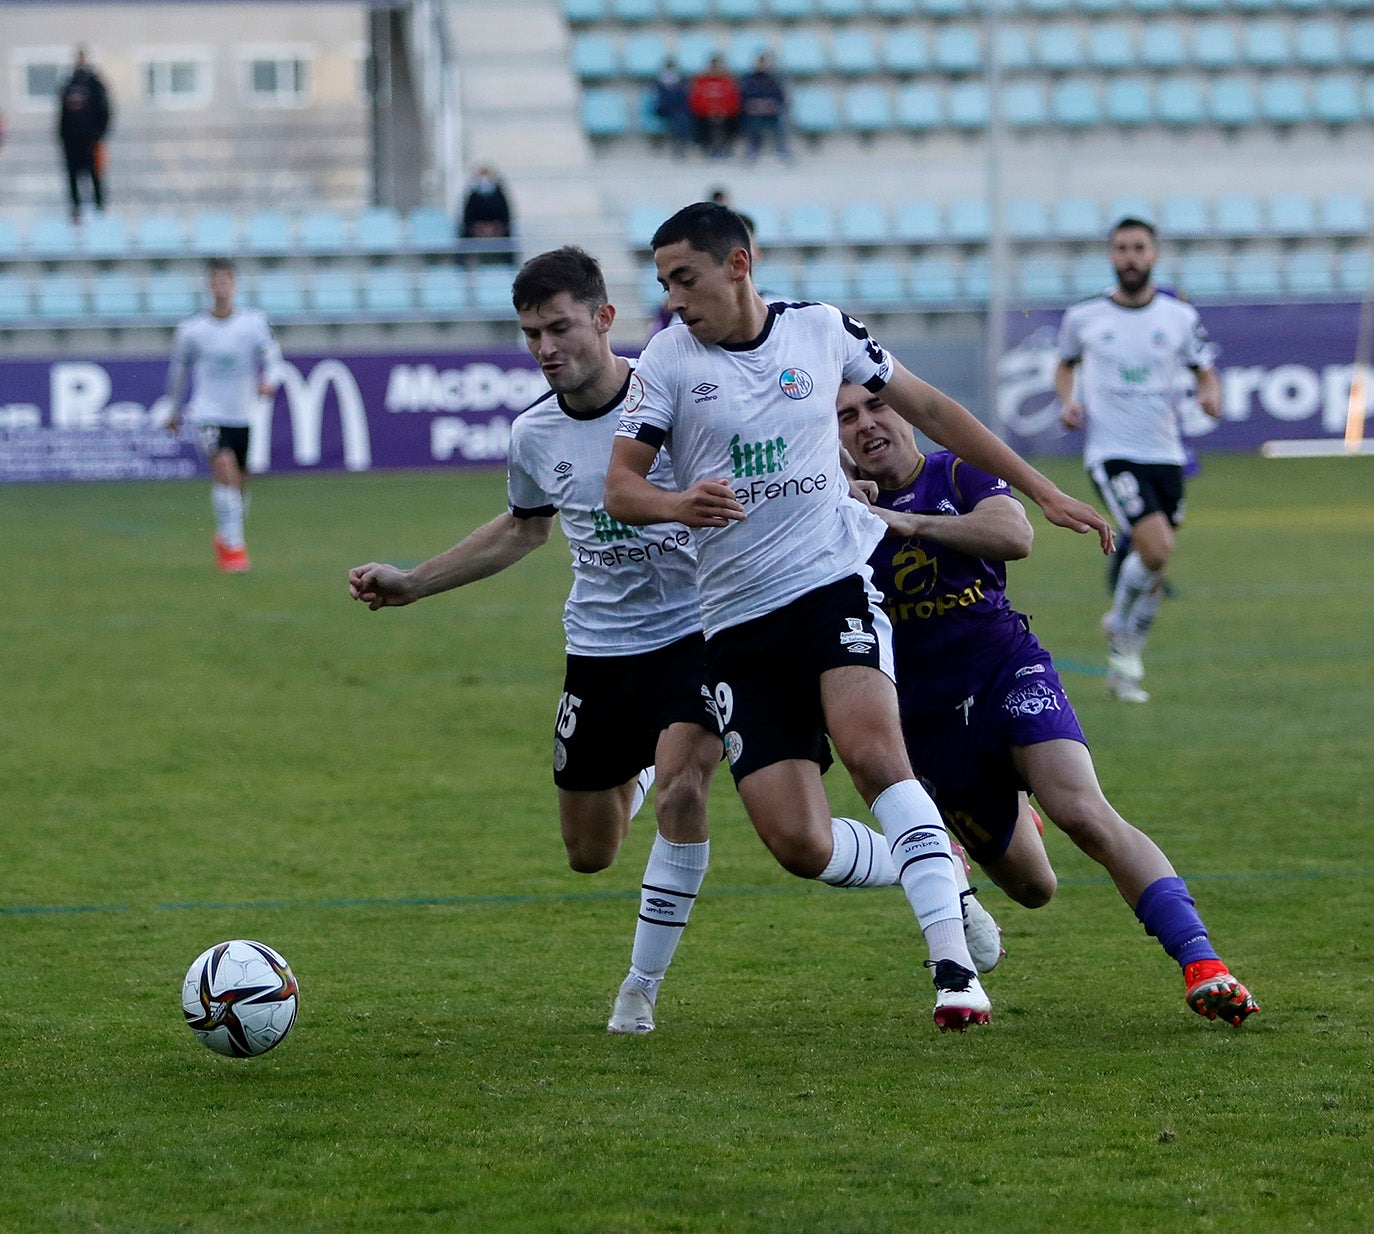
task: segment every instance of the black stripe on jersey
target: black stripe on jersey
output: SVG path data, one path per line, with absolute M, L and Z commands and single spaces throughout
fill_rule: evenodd
M 611 400 L 601 407 L 590 409 L 576 409 L 569 407 L 562 396 L 558 395 L 558 405 L 563 412 L 572 419 L 584 422 L 598 419 L 615 409 L 625 400 L 633 372 L 633 366 L 631 366 L 620 389 Z
M 533 402 L 523 409 L 521 413 L 531 410 L 549 399 L 554 397 L 554 391 L 548 390 Z
M 879 395 L 886 387 L 888 383 L 883 381 L 880 377 L 876 376 L 863 383 L 864 388 L 871 394 Z
M 666 438 L 666 431 L 656 426 L 648 424 L 641 424 L 636 432 L 633 439 L 651 446 L 656 450 L 662 447 Z
M 753 339 L 743 343 L 719 343 L 720 348 L 728 352 L 745 352 L 755 349 L 760 346 L 768 339 L 778 315 L 779 308 L 788 306 L 769 305 L 765 323 L 759 335 Z
M 553 504 L 534 508 L 518 507 L 511 507 L 511 514 L 516 518 L 520 519 L 543 518 L 553 518 L 558 511 Z

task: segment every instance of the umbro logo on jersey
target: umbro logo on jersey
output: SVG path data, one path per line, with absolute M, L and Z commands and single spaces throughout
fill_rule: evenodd
M 573 470 L 573 465 L 568 461 L 564 460 L 559 462 L 554 469 L 555 473 L 561 476 L 565 476 Z
M 847 646 L 852 654 L 862 654 L 877 643 L 876 636 L 871 632 L 864 629 L 862 619 L 856 618 L 845 618 L 849 630 L 841 632 L 840 639 L 842 646 Z
M 694 400 L 698 404 L 708 401 L 716 401 L 719 397 L 715 392 L 719 389 L 718 385 L 707 382 L 703 382 L 692 388 L 691 392 L 699 397 Z

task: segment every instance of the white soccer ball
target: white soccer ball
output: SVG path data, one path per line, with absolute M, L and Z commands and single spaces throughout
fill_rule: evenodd
M 207 950 L 193 962 L 186 975 L 181 999 L 188 1027 L 205 1046 L 220 1054 L 233 1057 L 254 1057 L 271 1050 L 283 1040 L 295 1022 L 299 1000 L 298 984 L 285 957 L 270 947 L 251 940 L 229 940 Z

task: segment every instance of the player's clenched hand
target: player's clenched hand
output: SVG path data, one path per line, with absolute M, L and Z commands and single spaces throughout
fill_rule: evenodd
M 698 481 L 680 495 L 678 520 L 690 527 L 725 527 L 731 522 L 746 519 L 745 509 L 735 497 L 733 488 L 725 479 Z
M 353 568 L 349 570 L 349 587 L 351 597 L 367 604 L 372 612 L 383 607 L 407 605 L 417 599 L 410 585 L 408 572 L 386 564 L 371 563 Z
M 1113 547 L 1113 534 L 1111 526 L 1094 507 L 1055 489 L 1053 493 L 1039 504 L 1048 520 L 1056 525 L 1084 534 L 1095 530 L 1098 534 L 1104 554 L 1111 554 Z

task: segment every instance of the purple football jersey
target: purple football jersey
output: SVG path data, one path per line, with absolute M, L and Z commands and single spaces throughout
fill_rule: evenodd
M 1027 620 L 1010 607 L 1005 595 L 1006 563 L 973 557 L 927 539 L 903 539 L 893 534 L 886 536 L 870 558 L 875 583 L 884 595 L 884 607 L 892 623 L 897 683 L 903 717 L 941 712 L 980 690 L 1030 638 Z M 904 489 L 880 492 L 877 505 L 901 512 L 951 516 L 970 512 L 981 500 L 994 495 L 1011 495 L 1007 484 L 944 450 L 927 455 L 913 480 Z

